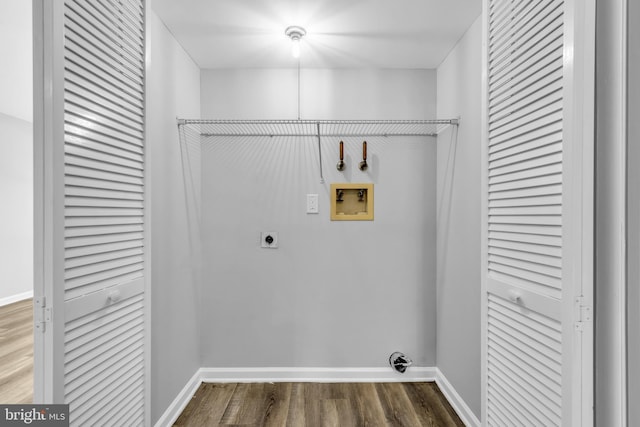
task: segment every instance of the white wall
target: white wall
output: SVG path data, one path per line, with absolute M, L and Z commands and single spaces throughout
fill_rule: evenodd
M 200 116 L 200 70 L 170 34 L 158 17 L 151 11 L 149 17 L 150 64 L 147 76 L 148 107 L 147 111 L 148 131 L 147 140 L 148 182 L 151 200 L 151 291 L 152 325 L 151 386 L 151 419 L 153 425 L 200 366 L 199 341 L 200 324 L 198 320 L 199 300 L 199 286 L 195 272 L 197 268 L 192 251 L 191 212 L 187 207 L 185 195 L 189 189 L 189 179 L 185 179 L 175 116 L 196 117 Z
M 0 211 L 0 305 L 28 297 L 33 291 L 33 175 L 32 108 L 33 103 L 32 76 L 32 2 L 24 0 L 3 0 L 0 4 L 0 57 L 2 61 L 0 68 L 0 196 L 2 201 Z
M 33 162 L 32 123 L 0 113 L 0 281 L 0 306 L 4 302 L 15 302 L 15 297 L 33 292 Z
M 624 9 L 626 0 L 603 0 L 598 2 L 597 14 L 596 103 L 596 218 L 595 313 L 595 413 L 597 426 L 622 426 L 626 415 L 625 352 L 625 260 L 625 150 L 623 105 L 626 97 L 624 73 L 625 61 L 623 46 L 625 22 Z
M 6 114 L 28 122 L 32 122 L 33 90 L 33 80 L 32 11 L 32 0 L 1 0 L 0 5 L 0 56 L 2 63 L 0 67 L 0 113 Z
M 640 402 L 640 167 L 640 132 L 640 83 L 637 78 L 629 78 L 628 83 L 628 133 L 627 141 L 628 159 L 628 211 L 628 276 L 627 280 L 628 316 L 628 349 L 629 391 L 628 402 Z M 640 3 L 631 1 L 628 5 L 629 15 L 628 39 L 629 47 L 628 52 L 629 56 L 628 76 L 640 76 Z M 629 426 L 640 425 L 640 405 L 633 403 L 628 405 L 629 413 Z
M 454 128 L 438 136 L 438 165 L 437 195 L 438 225 L 437 264 L 438 273 L 437 282 L 437 365 L 479 419 L 481 410 L 480 395 L 481 391 L 480 268 L 480 198 L 481 90 L 481 52 L 482 31 L 481 18 L 478 18 L 439 67 L 437 71 L 438 99 L 437 109 L 439 118 L 460 116 L 461 120 L 457 135 Z
M 339 138 L 322 140 L 325 184 L 319 184 L 317 141 L 313 139 L 265 139 L 207 141 L 203 148 L 203 218 L 202 363 L 209 367 L 386 367 L 392 351 L 404 351 L 420 366 L 435 366 L 436 296 L 435 292 L 436 210 L 436 140 L 369 138 L 370 171 L 363 173 L 357 169 L 362 139 L 345 137 L 347 169 L 343 174 L 335 170 Z M 435 118 L 436 72 L 424 70 L 340 70 L 302 69 L 301 118 L 368 119 Z M 297 118 L 296 70 L 202 70 L 202 115 L 207 118 Z M 375 220 L 371 222 L 330 222 L 329 217 L 329 186 L 331 182 L 373 182 L 375 186 Z M 260 249 L 260 231 L 278 231 L 279 249 Z M 320 215 L 305 214 L 306 193 L 320 194 Z
M 423 119 L 434 118 L 435 113 L 434 72 L 425 70 L 335 69 L 303 69 L 300 73 L 300 118 L 305 119 Z M 224 70 L 210 69 L 202 71 L 202 110 L 204 118 L 263 119 L 296 119 L 298 110 L 297 81 L 297 69 L 244 69 Z

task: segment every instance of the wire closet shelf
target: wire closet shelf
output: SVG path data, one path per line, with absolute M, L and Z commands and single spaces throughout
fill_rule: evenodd
M 450 126 L 459 124 L 457 119 L 423 120 L 216 120 L 194 119 L 178 119 L 178 126 L 184 126 L 206 137 L 366 137 L 419 136 L 436 136 Z
M 370 138 L 377 137 L 435 137 L 450 126 L 458 126 L 459 119 L 413 120 L 245 120 L 225 120 L 183 119 L 177 118 L 181 144 L 185 145 L 190 138 L 197 137 L 201 141 L 216 137 L 220 138 L 251 137 L 312 137 L 317 139 L 320 180 L 324 184 L 322 161 L 322 146 L 321 141 L 323 137 L 345 138 L 352 137 Z

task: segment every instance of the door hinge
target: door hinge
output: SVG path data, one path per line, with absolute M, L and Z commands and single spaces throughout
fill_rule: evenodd
M 46 297 L 42 296 L 34 299 L 34 325 L 35 329 L 40 330 L 43 334 L 46 329 L 46 324 L 51 321 L 52 313 L 51 307 L 46 306 Z
M 575 315 L 576 313 L 575 329 L 578 331 L 583 331 L 586 322 L 592 322 L 592 306 L 584 304 L 584 297 L 580 296 L 575 298 Z

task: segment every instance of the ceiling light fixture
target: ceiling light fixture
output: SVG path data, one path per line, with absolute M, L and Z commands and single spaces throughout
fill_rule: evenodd
M 291 39 L 292 43 L 292 48 L 291 53 L 294 58 L 300 58 L 300 41 L 302 37 L 306 34 L 306 30 L 299 26 L 290 26 L 285 30 L 285 34 Z

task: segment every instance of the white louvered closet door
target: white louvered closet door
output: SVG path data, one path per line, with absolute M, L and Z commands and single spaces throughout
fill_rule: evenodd
M 144 0 L 45 0 L 36 5 L 36 16 L 41 15 L 43 22 L 44 88 L 50 85 L 52 97 L 44 90 L 45 107 L 42 113 L 44 149 L 44 225 L 43 275 L 44 292 L 37 296 L 36 313 L 43 312 L 36 325 L 45 335 L 42 354 L 36 356 L 36 387 L 43 388 L 35 394 L 45 401 L 70 404 L 70 425 L 85 426 L 94 425 L 135 426 L 148 424 L 146 409 L 145 236 L 144 145 L 145 19 Z
M 487 0 L 485 4 L 486 108 L 484 157 L 485 213 L 483 263 L 483 424 L 489 426 L 592 426 L 593 378 L 593 330 L 590 310 L 592 306 L 593 184 L 593 97 L 594 1 L 532 0 Z

